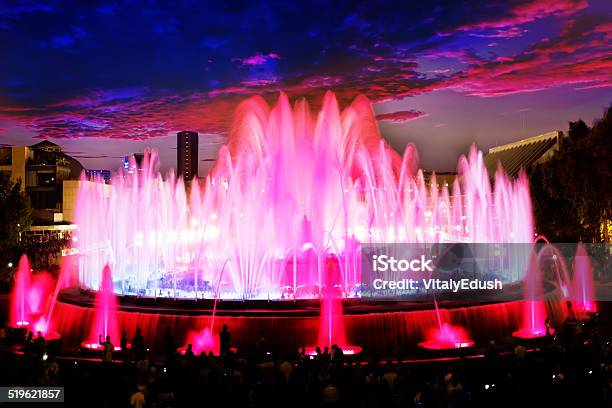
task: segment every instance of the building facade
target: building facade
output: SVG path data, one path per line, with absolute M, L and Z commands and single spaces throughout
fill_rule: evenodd
M 197 132 L 191 131 L 182 131 L 177 134 L 177 172 L 178 176 L 183 178 L 186 183 L 190 182 L 193 178 L 198 176 L 198 147 L 199 137 Z
M 13 181 L 20 181 L 22 190 L 27 193 L 31 201 L 33 218 L 36 223 L 55 223 L 64 221 L 62 212 L 63 184 L 65 180 L 78 180 L 84 169 L 80 162 L 64 153 L 59 145 L 46 140 L 31 146 L 21 146 L 5 147 L 0 150 L 0 171 L 8 173 Z

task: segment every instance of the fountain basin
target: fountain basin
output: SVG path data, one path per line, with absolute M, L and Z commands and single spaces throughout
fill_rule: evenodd
M 258 339 L 264 335 L 268 349 L 295 351 L 305 344 L 314 346 L 319 344 L 320 314 L 320 302 L 316 300 L 295 301 L 218 301 L 211 337 L 216 341 L 223 324 L 227 324 L 232 335 L 232 344 L 245 353 L 253 350 Z M 417 344 L 428 338 L 428 331 L 437 318 L 433 302 L 420 301 L 408 302 L 381 302 L 354 299 L 342 301 L 343 315 L 348 345 L 368 345 L 368 352 L 387 353 L 391 344 L 395 344 L 396 336 L 400 333 L 404 342 L 417 352 Z M 172 302 L 168 299 L 118 297 L 116 319 L 118 327 L 130 336 L 139 328 L 153 353 L 164 354 L 163 334 L 169 326 L 177 342 L 186 346 L 189 332 L 210 328 L 214 303 L 208 300 Z M 466 328 L 475 342 L 485 342 L 491 339 L 506 337 L 519 328 L 522 320 L 523 306 L 520 287 L 517 287 L 516 301 L 500 302 L 482 296 L 476 297 L 483 303 L 475 304 L 473 299 L 440 302 L 443 321 Z M 84 338 L 91 338 L 89 329 L 94 318 L 94 299 L 89 292 L 82 292 L 74 287 L 60 291 L 53 320 L 54 329 L 63 334 L 65 346 L 79 347 Z M 565 318 L 567 310 L 554 286 L 547 285 L 550 296 L 546 306 L 553 325 L 560 325 Z
M 549 328 L 549 333 L 547 334 L 545 329 L 539 329 L 521 328 L 521 329 L 514 331 L 512 334 L 513 337 L 523 339 L 532 339 L 548 337 L 554 335 L 555 331 L 553 328 Z
M 353 345 L 347 345 L 345 346 L 339 346 L 342 350 L 344 355 L 347 356 L 357 355 L 357 354 L 361 353 L 362 349 L 361 347 Z M 309 347 L 305 347 L 305 355 L 308 356 L 315 356 L 317 355 L 316 346 L 311 346 Z M 331 348 L 332 347 L 328 346 L 330 349 L 330 354 L 331 352 Z

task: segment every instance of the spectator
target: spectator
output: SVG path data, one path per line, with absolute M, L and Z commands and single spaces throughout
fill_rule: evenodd
M 145 404 L 145 395 L 141 387 L 137 387 L 132 394 L 130 398 L 130 405 L 134 407 L 135 408 L 144 408 Z
M 339 366 L 341 366 L 344 362 L 344 355 L 343 351 L 337 344 L 333 344 L 332 347 L 331 360 L 332 364 Z
M 37 358 L 41 358 L 46 352 L 46 341 L 41 331 L 37 331 L 37 337 L 35 343 L 35 347 L 37 355 Z
M 338 388 L 334 384 L 330 383 L 323 388 L 322 395 L 322 399 L 324 406 L 338 406 L 340 401 L 340 394 Z
M 132 341 L 132 349 L 135 361 L 137 362 L 144 359 L 145 355 L 145 342 L 143 337 L 141 334 L 141 329 L 138 327 Z
M 102 335 L 99 335 L 99 341 L 100 343 L 103 347 L 103 354 L 102 358 L 103 362 L 107 363 L 111 363 L 113 359 L 114 345 L 112 344 L 110 336 L 107 335 L 105 340 L 106 341 L 102 342 Z
M 186 360 L 191 360 L 194 356 L 193 348 L 192 344 L 188 344 L 187 348 L 184 355 Z
M 223 356 L 230 351 L 231 334 L 228 330 L 228 328 L 227 324 L 223 324 L 222 329 L 223 330 L 219 333 L 220 345 L 220 355 Z

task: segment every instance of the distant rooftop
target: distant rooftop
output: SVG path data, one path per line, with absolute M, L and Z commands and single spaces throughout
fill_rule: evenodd
M 553 131 L 508 144 L 494 147 L 490 149 L 488 153 L 484 158 L 484 164 L 490 176 L 493 178 L 499 164 L 501 164 L 505 172 L 512 177 L 516 177 L 519 173 L 521 169 L 528 169 L 539 161 L 545 160 L 553 154 L 558 148 L 559 141 L 562 136 L 562 132 L 558 131 Z
M 29 147 L 34 148 L 49 151 L 62 151 L 61 146 L 52 142 L 48 140 L 44 140 Z

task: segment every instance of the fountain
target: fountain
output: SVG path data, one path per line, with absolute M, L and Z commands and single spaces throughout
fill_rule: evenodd
M 521 327 L 512 336 L 523 339 L 529 339 L 542 337 L 550 335 L 554 333 L 554 329 L 546 326 L 546 312 L 545 301 L 542 300 L 543 294 L 542 279 L 537 252 L 532 250 L 529 262 L 529 266 L 526 273 L 524 281 L 523 321 Z
M 91 328 L 89 339 L 81 343 L 83 348 L 93 350 L 102 349 L 100 338 L 104 341 L 108 335 L 112 341 L 118 344 L 120 337 L 116 317 L 116 302 L 115 295 L 113 291 L 112 275 L 110 266 L 107 263 L 102 270 L 99 289 L 96 296 L 94 313 L 95 311 L 94 322 Z M 122 350 L 119 346 L 115 345 L 115 350 Z
M 185 344 L 191 344 L 193 353 L 197 355 L 203 352 L 207 354 L 212 351 L 214 355 L 219 355 L 219 345 L 209 327 L 206 327 L 199 331 L 190 331 L 188 332 Z M 184 354 L 188 346 L 184 346 L 178 350 L 180 354 Z
M 594 300 L 593 276 L 590 258 L 583 244 L 579 242 L 574 259 L 574 270 L 573 291 L 572 295 L 573 307 L 574 312 L 580 315 L 586 315 L 597 312 L 597 306 Z
M 438 327 L 429 330 L 426 341 L 419 343 L 419 347 L 429 350 L 444 350 L 459 349 L 471 347 L 474 345 L 474 341 L 470 339 L 465 329 L 459 326 L 455 326 L 445 323 L 439 323 Z
M 142 162 L 133 164 L 113 178 L 113 186 L 84 181 L 80 184 L 76 207 L 79 284 L 84 288 L 142 297 L 248 300 L 321 299 L 320 344 L 336 343 L 347 347 L 342 318 L 342 298 L 360 297 L 361 279 L 359 243 L 414 242 L 532 242 L 533 229 L 527 177 L 523 174 L 513 181 L 498 169 L 493 189 L 481 153 L 474 148 L 458 162 L 458 176 L 452 184 L 439 185 L 434 174 L 428 182 L 419 167 L 416 149 L 408 144 L 402 158 L 382 140 L 369 100 L 360 95 L 342 112 L 333 93 L 327 92 L 316 117 L 305 100 L 298 100 L 292 107 L 284 92 L 272 108 L 260 97 L 249 98 L 238 107 L 226 146 L 221 148 L 214 168 L 205 180 L 194 179 L 188 187 L 171 173 L 165 179 L 159 174 L 157 153 L 147 151 Z M 326 264 L 331 258 L 335 264 L 333 281 L 336 292 L 328 296 Z M 108 263 L 113 263 L 113 283 L 102 283 L 99 272 Z M 519 281 L 523 276 L 519 273 L 502 277 L 507 282 Z
M 77 201 L 79 280 L 83 286 L 96 290 L 99 286 L 99 271 L 107 262 L 113 262 L 116 293 L 143 296 L 181 298 L 212 298 L 222 265 L 227 264 L 226 278 L 222 282 L 219 293 L 220 299 L 283 299 L 296 287 L 295 298 L 318 298 L 324 275 L 310 258 L 321 259 L 333 254 L 339 258 L 342 289 L 347 296 L 357 297 L 360 280 L 356 247 L 352 242 L 531 242 L 533 234 L 530 199 L 525 174 L 513 182 L 499 169 L 493 191 L 480 153 L 473 147 L 468 156 L 460 158 L 458 168 L 460 175 L 451 186 L 425 182 L 423 173 L 417 170 L 418 157 L 414 147 L 409 144 L 402 158 L 381 139 L 368 99 L 359 97 L 341 113 L 333 93 L 327 93 L 319 115 L 314 119 L 305 100 L 298 101 L 292 109 L 286 96 L 282 93 L 277 105 L 271 109 L 261 98 L 251 98 L 240 105 L 226 146 L 221 149 L 215 167 L 205 181 L 194 180 L 188 190 L 173 174 L 161 180 L 156 152 L 147 153 L 139 168 L 117 175 L 112 188 L 96 183 L 82 183 Z
M 466 330 L 462 327 L 443 322 L 435 295 L 434 296 L 434 303 L 437 321 L 437 327 L 432 328 L 427 332 L 426 341 L 419 343 L 419 347 L 429 350 L 448 350 L 472 347 L 475 343 L 469 337 Z
M 29 260 L 25 254 L 21 256 L 15 276 L 15 283 L 11 295 L 11 313 L 10 324 L 15 328 L 26 327 L 30 325 L 30 311 L 27 299 L 28 295 L 27 291 L 30 286 L 31 278 L 31 270 Z

